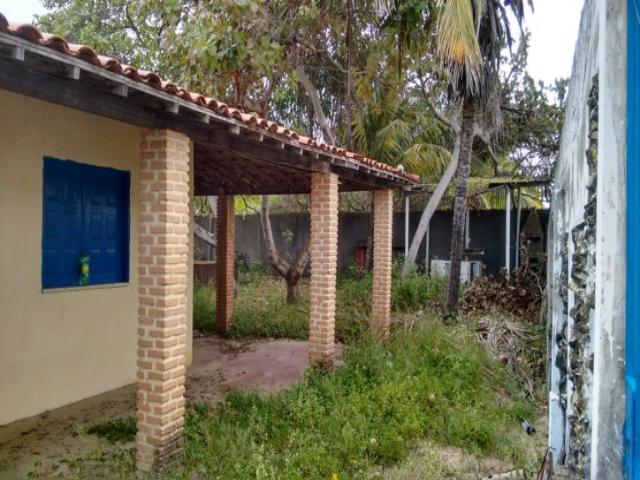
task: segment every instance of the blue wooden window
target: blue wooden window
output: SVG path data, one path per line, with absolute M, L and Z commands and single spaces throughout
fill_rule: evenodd
M 42 285 L 43 289 L 79 286 L 81 256 L 89 256 L 89 285 L 127 282 L 129 278 L 129 206 L 130 172 L 82 164 L 76 162 L 45 157 L 43 169 L 43 226 L 42 249 Z

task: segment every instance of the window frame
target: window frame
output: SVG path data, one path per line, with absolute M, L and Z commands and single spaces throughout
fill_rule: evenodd
M 124 286 L 129 285 L 131 273 L 131 171 L 95 165 L 49 156 L 43 156 L 42 185 L 42 233 L 40 253 L 41 259 L 41 288 L 43 292 L 50 292 L 64 290 L 80 290 Z M 51 227 L 51 221 L 47 216 L 48 209 L 47 184 L 51 169 L 69 167 L 68 172 L 81 172 L 77 187 L 80 196 L 78 213 L 80 226 L 78 244 L 78 267 L 80 255 L 90 249 L 90 242 L 88 234 L 90 205 L 91 198 L 87 194 L 87 185 L 90 181 L 85 181 L 85 177 L 92 175 L 98 176 L 104 175 L 111 176 L 114 182 L 113 187 L 116 194 L 116 212 L 115 219 L 117 231 L 116 238 L 117 263 L 119 268 L 113 272 L 119 277 L 112 281 L 104 281 L 92 282 L 91 277 L 91 263 L 90 261 L 89 283 L 85 285 L 78 284 L 79 274 L 75 277 L 73 282 L 56 282 L 51 280 L 51 276 L 45 270 L 46 263 L 45 258 L 49 240 L 48 234 Z

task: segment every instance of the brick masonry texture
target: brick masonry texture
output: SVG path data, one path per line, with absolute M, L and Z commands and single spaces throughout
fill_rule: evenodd
M 234 294 L 235 284 L 234 273 L 235 251 L 235 225 L 234 196 L 219 195 L 217 202 L 217 244 L 216 248 L 217 260 L 217 284 L 216 288 L 217 302 L 217 328 L 220 333 L 224 333 L 231 327 L 234 304 Z
M 392 253 L 393 209 L 393 191 L 388 189 L 374 191 L 374 234 L 372 291 L 371 304 L 371 325 L 374 330 L 384 336 L 388 335 L 391 318 L 391 287 Z
M 161 471 L 181 452 L 185 407 L 185 364 L 187 321 L 188 249 L 190 225 L 189 188 L 190 143 L 187 136 L 167 130 L 150 130 L 143 133 L 140 150 L 141 174 L 141 204 L 139 230 L 138 275 L 139 280 L 137 390 L 137 465 L 140 472 Z
M 325 173 L 313 172 L 312 177 L 311 200 L 311 237 L 310 252 L 311 260 L 310 301 L 309 361 L 312 366 L 332 366 L 334 353 L 336 286 L 338 227 L 338 175 L 331 173 Z

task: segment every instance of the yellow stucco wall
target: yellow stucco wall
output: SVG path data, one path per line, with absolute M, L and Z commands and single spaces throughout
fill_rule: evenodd
M 5 91 L 0 90 L 0 425 L 135 382 L 136 372 L 137 296 L 137 230 L 139 194 L 138 153 L 141 129 L 136 127 Z M 42 183 L 43 159 L 45 155 L 131 171 L 131 203 L 130 283 L 122 286 L 50 292 L 41 292 Z M 191 297 L 188 314 L 189 332 L 191 332 Z M 189 261 L 192 270 L 192 253 Z

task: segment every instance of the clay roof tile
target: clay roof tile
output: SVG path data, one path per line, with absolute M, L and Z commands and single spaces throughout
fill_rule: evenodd
M 65 38 L 57 35 L 44 33 L 42 35 L 42 44 L 57 51 L 61 53 L 68 54 L 70 53 L 69 45 Z
M 221 115 L 228 117 L 230 116 L 230 113 L 228 105 L 226 103 L 220 102 L 217 107 L 217 112 Z
M 92 48 L 86 45 L 70 44 L 65 38 L 53 34 L 43 33 L 36 27 L 30 24 L 19 24 L 9 23 L 6 18 L 0 12 L 0 31 L 5 31 L 29 41 L 88 62 L 94 65 L 124 76 L 136 82 L 143 83 L 171 95 L 175 95 L 182 99 L 208 108 L 221 115 L 239 120 L 247 124 L 259 126 L 282 137 L 297 140 L 300 144 L 310 146 L 334 153 L 377 168 L 395 173 L 406 178 L 416 181 L 418 176 L 404 172 L 387 164 L 374 161 L 358 153 L 349 151 L 343 148 L 317 141 L 311 137 L 302 135 L 285 127 L 261 118 L 254 113 L 245 113 L 224 103 L 198 93 L 189 91 L 170 82 L 163 82 L 158 73 L 139 70 L 134 67 L 121 63 L 116 59 L 100 55 Z
M 162 81 L 160 77 L 157 73 L 148 71 L 138 70 L 138 73 L 142 79 L 144 83 L 158 90 L 163 90 Z
M 121 66 L 123 70 L 123 75 L 124 75 L 134 81 L 142 83 L 142 79 L 139 74 L 137 69 L 131 66 L 122 64 Z
M 30 24 L 26 24 L 8 23 L 7 30 L 11 33 L 19 36 L 33 43 L 41 44 L 40 43 L 42 39 L 42 35 L 40 31 L 34 26 Z
M 116 59 L 100 55 L 98 57 L 102 67 L 115 73 L 122 74 L 123 72 L 122 64 Z

